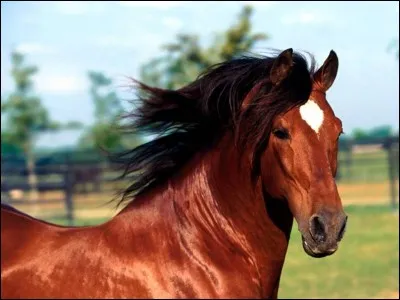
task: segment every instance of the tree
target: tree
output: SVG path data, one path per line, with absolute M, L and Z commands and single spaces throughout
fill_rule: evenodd
M 88 75 L 91 83 L 90 94 L 94 104 L 95 109 L 94 114 L 95 120 L 94 124 L 87 129 L 81 137 L 79 142 L 81 147 L 88 148 L 92 148 L 101 147 L 109 149 L 114 149 L 122 147 L 122 133 L 119 131 L 118 120 L 123 111 L 120 101 L 116 93 L 110 89 L 113 81 L 100 72 L 89 71 Z
M 40 98 L 33 93 L 33 83 L 32 78 L 38 71 L 38 67 L 26 65 L 24 56 L 20 53 L 13 51 L 11 55 L 12 63 L 12 69 L 11 74 L 15 83 L 15 91 L 9 95 L 7 99 L 1 103 L 1 114 L 5 116 L 4 126 L 2 126 L 2 139 L 4 138 L 8 144 L 12 145 L 22 150 L 26 158 L 27 169 L 28 173 L 28 182 L 30 186 L 30 198 L 35 201 L 38 200 L 37 185 L 37 179 L 35 173 L 35 165 L 34 148 L 37 137 L 41 132 L 51 130 L 53 131 L 62 129 L 64 125 L 51 119 L 47 110 L 42 104 Z M 67 127 L 76 128 L 80 124 L 77 122 L 70 122 Z
M 224 32 L 217 35 L 212 45 L 204 49 L 200 47 L 198 36 L 194 34 L 181 34 L 177 36 L 177 42 L 162 46 L 166 52 L 163 56 L 153 59 L 144 65 L 141 69 L 141 80 L 149 85 L 171 89 L 176 89 L 194 80 L 202 72 L 207 68 L 217 63 L 231 59 L 238 55 L 243 54 L 251 50 L 256 42 L 267 39 L 268 35 L 261 33 L 251 33 L 251 24 L 250 20 L 253 10 L 250 6 L 245 6 L 239 15 L 238 21 Z
M 372 138 L 385 138 L 393 136 L 393 130 L 391 126 L 389 125 L 382 125 L 373 128 L 369 130 L 369 136 Z
M 380 126 L 374 127 L 369 130 L 365 130 L 357 128 L 353 130 L 352 135 L 353 139 L 357 141 L 365 140 L 370 139 L 381 139 L 393 136 L 394 134 L 392 127 L 389 125 L 384 125 Z
M 6 131 L 2 130 L 1 133 L 1 154 L 4 155 L 19 155 L 23 154 L 22 149 L 16 145 L 11 141 L 10 142 L 10 137 L 8 133 Z
M 353 130 L 351 135 L 355 141 L 364 140 L 368 138 L 369 136 L 368 132 L 365 130 L 358 128 L 357 128 Z

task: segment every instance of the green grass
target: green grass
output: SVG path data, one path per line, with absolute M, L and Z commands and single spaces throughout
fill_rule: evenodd
M 301 237 L 297 230 L 297 225 L 294 226 L 281 280 L 279 298 L 377 298 L 394 297 L 399 290 L 399 231 L 398 227 L 399 215 L 391 211 L 388 207 L 378 206 L 349 206 L 345 209 L 349 217 L 347 231 L 338 251 L 330 257 L 319 259 L 309 257 L 304 251 L 301 245 Z
M 101 224 L 107 221 L 109 219 L 101 218 L 91 218 L 89 219 L 75 219 L 74 222 L 73 226 L 89 226 Z M 58 218 L 45 218 L 43 219 L 49 222 L 60 225 L 68 225 L 68 221 L 66 218 L 60 217 L 56 217 Z

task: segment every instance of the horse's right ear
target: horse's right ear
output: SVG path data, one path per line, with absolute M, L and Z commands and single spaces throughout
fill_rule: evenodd
M 323 65 L 315 72 L 314 76 L 314 80 L 320 87 L 323 92 L 326 92 L 332 85 L 336 78 L 338 70 L 339 63 L 337 53 L 336 55 L 335 51 L 331 50 L 328 57 L 325 61 Z
M 281 82 L 289 75 L 293 65 L 293 50 L 294 49 L 290 48 L 280 53 L 278 57 L 275 60 L 271 69 L 270 73 L 270 77 L 271 81 L 274 85 L 278 85 Z

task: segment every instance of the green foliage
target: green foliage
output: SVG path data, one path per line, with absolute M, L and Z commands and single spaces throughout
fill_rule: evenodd
M 57 131 L 63 129 L 76 129 L 82 126 L 79 122 L 73 121 L 63 124 L 57 121 L 51 119 L 47 110 L 42 104 L 40 98 L 33 94 L 33 82 L 32 78 L 38 71 L 37 66 L 30 66 L 25 64 L 25 57 L 21 54 L 14 51 L 11 56 L 12 62 L 12 69 L 11 74 L 15 83 L 15 91 L 9 95 L 7 99 L 1 103 L 1 113 L 5 120 L 2 129 L 2 136 L 7 140 L 7 144 L 11 145 L 15 148 L 23 149 L 25 153 L 32 151 L 38 134 L 44 131 Z
M 99 122 L 89 127 L 86 131 L 82 136 L 80 140 L 80 146 L 83 148 L 94 148 L 101 147 L 107 149 L 115 149 L 121 147 L 121 135 L 118 130 L 116 124 L 112 124 L 102 123 Z
M 50 119 L 48 112 L 41 102 L 40 98 L 34 95 L 32 89 L 33 85 L 32 76 L 38 72 L 38 67 L 25 65 L 23 55 L 17 52 L 12 52 L 12 76 L 14 80 L 16 89 L 5 101 L 1 103 L 1 112 L 5 119 L 5 125 L 2 129 L 2 136 L 7 137 L 7 142 L 26 151 L 30 151 L 33 146 L 37 134 L 45 130 L 55 130 L 60 128 L 60 124 Z
M 122 113 L 122 107 L 119 99 L 117 95 L 114 91 L 110 91 L 110 87 L 112 84 L 112 80 L 100 72 L 96 72 L 90 71 L 88 74 L 91 84 L 90 93 L 95 105 L 95 116 L 96 122 L 101 123 L 110 122 L 114 122 L 117 117 Z
M 139 138 L 136 136 L 130 136 L 129 139 L 130 143 L 126 143 L 127 138 L 123 136 L 121 129 L 120 131 L 119 121 L 123 111 L 121 102 L 116 93 L 112 89 L 112 80 L 100 72 L 88 71 L 88 76 L 91 82 L 90 94 L 94 104 L 94 113 L 95 121 L 93 125 L 87 128 L 87 129 L 81 137 L 79 143 L 82 148 L 95 148 L 100 147 L 109 150 L 124 148 L 128 146 L 132 147 L 139 143 Z
M 389 125 L 381 125 L 383 126 L 378 126 L 373 128 L 369 131 L 369 135 L 374 138 L 382 138 L 389 137 L 393 135 L 393 131 L 391 126 Z
M 353 130 L 352 135 L 353 139 L 356 141 L 360 141 L 370 139 L 375 139 L 386 138 L 394 135 L 393 128 L 389 125 L 381 125 L 368 130 L 357 128 Z
M 363 129 L 357 128 L 353 130 L 352 135 L 353 139 L 357 141 L 358 140 L 360 140 L 368 138 L 369 136 L 367 131 Z
M 6 132 L 2 131 L 1 134 L 1 154 L 4 155 L 15 155 L 22 154 L 22 149 L 14 144 L 10 141 L 10 135 Z
M 177 41 L 166 45 L 162 48 L 167 52 L 159 58 L 153 59 L 142 67 L 141 74 L 142 81 L 150 85 L 160 87 L 171 89 L 176 89 L 196 79 L 198 75 L 206 69 L 213 65 L 233 58 L 238 55 L 243 54 L 250 51 L 257 41 L 268 39 L 267 35 L 260 33 L 255 34 L 251 32 L 251 23 L 250 18 L 253 11 L 250 6 L 245 6 L 239 15 L 237 22 L 232 26 L 222 33 L 217 34 L 213 44 L 203 49 L 200 45 L 198 36 L 194 34 L 181 34 L 177 36 Z
M 73 130 L 80 129 L 84 126 L 83 125 L 81 122 L 77 121 L 69 121 L 65 124 L 64 124 L 62 128 L 64 129 L 68 129 Z

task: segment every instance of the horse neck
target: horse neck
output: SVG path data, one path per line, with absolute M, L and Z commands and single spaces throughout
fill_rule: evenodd
M 264 189 L 260 178 L 256 183 L 251 181 L 251 162 L 250 155 L 246 152 L 241 157 L 233 142 L 233 137 L 228 134 L 221 142 L 203 161 L 203 176 L 208 184 L 206 191 L 210 191 L 209 199 L 203 199 L 200 205 L 207 206 L 208 211 L 213 211 L 213 215 L 219 218 L 216 230 L 227 229 L 226 236 L 236 242 L 236 246 L 241 247 L 255 258 L 261 264 L 266 265 L 268 260 L 272 259 L 284 259 L 286 252 L 293 221 L 293 217 L 286 203 L 280 200 L 271 198 Z
M 265 195 L 260 180 L 255 184 L 251 182 L 250 165 L 244 159 L 239 164 L 239 154 L 233 143 L 233 138 L 228 135 L 212 150 L 198 154 L 174 176 L 166 183 L 153 189 L 153 191 L 138 197 L 123 210 L 133 212 L 141 207 L 145 203 L 152 203 L 160 212 L 164 228 L 173 227 L 173 231 L 179 231 L 181 236 L 191 240 L 186 243 L 199 248 L 212 244 L 218 245 L 218 251 L 225 247 L 242 254 L 256 266 L 260 277 L 266 277 L 272 268 L 278 268 L 280 274 L 287 248 L 293 218 L 287 206 L 279 200 L 273 199 Z

